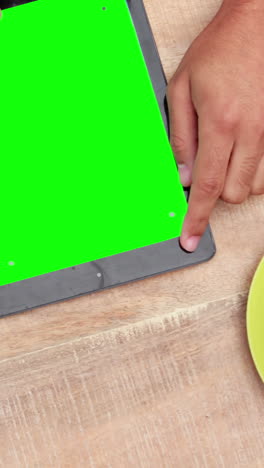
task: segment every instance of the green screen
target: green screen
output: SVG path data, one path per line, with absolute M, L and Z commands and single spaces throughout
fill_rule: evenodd
M 0 110 L 1 132 L 0 185 L 1 208 L 0 254 L 0 286 L 174 238 L 179 236 L 186 211 L 186 201 L 179 179 L 177 169 L 128 7 L 125 0 L 78 0 L 76 7 L 71 1 L 39 0 L 34 2 L 4 10 L 0 25 L 1 63 L 1 103 Z

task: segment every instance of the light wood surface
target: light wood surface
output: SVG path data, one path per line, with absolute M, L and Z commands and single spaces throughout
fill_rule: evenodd
M 264 467 L 264 391 L 251 360 L 246 340 L 245 321 L 246 299 L 252 276 L 264 252 L 264 197 L 252 197 L 243 206 L 230 206 L 219 201 L 211 220 L 218 251 L 214 259 L 208 263 L 92 295 L 2 319 L 0 323 L 0 467 L 133 467 Z M 214 0 L 147 0 L 145 4 L 168 78 L 173 72 L 191 41 L 215 14 L 220 2 Z

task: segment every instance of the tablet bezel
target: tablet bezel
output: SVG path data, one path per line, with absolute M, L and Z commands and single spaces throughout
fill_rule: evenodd
M 3 316 L 35 308 L 41 306 L 98 291 L 166 272 L 179 269 L 207 261 L 214 256 L 216 250 L 210 227 L 208 227 L 197 250 L 193 253 L 187 253 L 180 247 L 178 238 L 145 247 L 69 268 L 6 285 L 0 287 L 0 316 Z M 154 39 L 143 4 L 141 0 L 127 0 L 132 17 L 161 111 L 165 126 L 168 132 L 168 116 L 166 102 L 166 80 Z M 14 2 L 0 1 L 5 8 L 14 6 Z M 21 0 L 17 4 L 27 3 L 29 2 Z

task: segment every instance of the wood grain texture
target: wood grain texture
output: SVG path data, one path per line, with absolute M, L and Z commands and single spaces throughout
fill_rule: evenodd
M 165 0 L 161 2 L 160 0 L 145 0 L 144 2 L 158 48 L 167 77 L 170 78 L 178 66 L 181 59 L 193 40 L 199 34 L 215 15 L 223 1 L 219 0 Z
M 35 350 L 39 348 L 114 327 L 173 311 L 177 308 L 222 298 L 240 292 L 247 291 L 254 272 L 264 252 L 263 242 L 264 236 L 264 197 L 253 197 L 241 206 L 232 206 L 219 202 L 213 214 L 211 222 L 218 250 L 216 257 L 209 263 L 121 287 L 111 290 L 53 305 L 16 316 L 11 316 L 1 321 L 0 336 L 0 359 Z M 169 76 L 176 66 L 171 57 L 179 57 L 202 27 L 206 25 L 217 10 L 220 3 L 218 0 L 165 0 L 146 0 L 146 5 L 151 24 Z M 170 66 L 166 65 L 167 56 Z
M 245 295 L 237 295 L 232 298 L 186 309 L 112 330 L 51 347 L 16 358 L 8 359 L 0 363 L 0 403 L 1 467 L 151 467 L 248 467 L 263 467 L 264 457 L 264 403 L 264 390 L 251 363 L 245 335 Z
M 232 206 L 219 202 L 213 214 L 211 222 L 218 250 L 216 257 L 208 263 L 177 272 L 167 274 L 114 289 L 2 319 L 0 330 L 0 467 L 67 467 L 119 468 L 133 467 L 209 467 L 250 467 L 264 467 L 263 388 L 254 369 L 248 350 L 245 332 L 245 307 L 248 290 L 254 271 L 264 252 L 264 197 L 252 197 L 242 206 Z M 146 7 L 166 72 L 169 78 L 192 40 L 214 15 L 221 1 L 216 0 L 145 0 Z

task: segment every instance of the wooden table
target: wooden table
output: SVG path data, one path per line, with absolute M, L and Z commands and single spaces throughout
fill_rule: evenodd
M 217 255 L 211 262 L 178 272 L 167 274 L 126 286 L 2 319 L 0 325 L 0 467 L 103 467 L 181 467 L 260 467 L 264 467 L 264 390 L 252 363 L 247 345 L 245 323 L 246 300 L 251 279 L 264 251 L 264 197 L 255 197 L 240 206 L 229 206 L 220 201 L 212 217 L 212 226 L 218 249 Z M 147 9 L 168 78 L 176 68 L 190 42 L 208 22 L 219 7 L 219 0 L 145 0 Z

